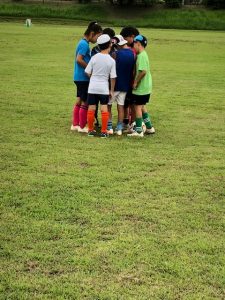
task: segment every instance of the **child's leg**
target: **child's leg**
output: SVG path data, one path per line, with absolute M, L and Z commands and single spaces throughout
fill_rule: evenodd
M 79 126 L 79 114 L 81 103 L 80 99 L 78 96 L 75 106 L 74 104 L 73 113 L 73 117 L 72 122 L 73 126 Z
M 148 113 L 145 105 L 143 105 L 142 110 L 142 116 L 145 124 L 148 129 L 151 129 L 152 127 L 152 125 L 149 113 Z
M 112 105 L 110 105 L 112 104 L 108 105 L 108 119 L 107 130 L 112 130 L 113 129 L 112 124 Z
M 87 101 L 88 93 L 87 95 L 88 87 L 89 82 L 81 82 L 80 85 L 79 89 L 81 102 L 81 105 L 79 113 L 79 120 L 80 124 L 79 124 L 81 129 L 82 129 L 86 126 L 87 122 L 87 112 L 88 108 Z
M 107 133 L 107 126 L 109 117 L 108 106 L 106 105 L 101 105 L 101 111 L 102 121 L 102 125 L 101 132 L 103 133 Z
M 129 121 L 129 106 L 125 106 L 124 109 L 124 117 L 123 121 L 124 127 L 128 127 Z
M 95 114 L 95 118 L 96 122 L 95 125 L 98 126 L 99 126 L 98 116 L 98 112 L 99 102 L 97 102 L 96 107 Z
M 121 91 L 119 92 L 118 93 L 116 98 L 117 104 L 118 119 L 117 128 L 117 134 L 120 135 L 122 134 L 123 127 L 124 113 L 124 107 L 126 96 L 126 92 Z
M 117 132 L 118 130 L 122 130 L 123 128 L 124 112 L 124 107 L 123 105 L 119 105 L 118 103 L 117 107 L 118 115 Z
M 143 123 L 142 115 L 142 111 L 143 105 L 135 105 L 136 121 L 136 130 L 139 134 L 140 133 L 143 131 L 142 128 L 142 121 Z
M 130 90 L 126 93 L 124 104 L 124 117 L 123 121 L 124 127 L 123 125 L 124 129 L 125 129 L 129 127 L 130 115 L 131 98 L 132 94 L 132 89 Z
M 88 130 L 89 132 L 94 130 L 94 121 L 95 117 L 96 105 L 89 105 L 87 114 Z
M 79 114 L 79 118 L 80 128 L 82 129 L 86 126 L 87 122 L 87 113 L 88 107 L 86 102 L 82 101 L 81 100 L 81 104 Z
M 136 117 L 135 106 L 136 105 L 132 104 L 130 106 L 131 122 L 132 124 L 134 122 Z

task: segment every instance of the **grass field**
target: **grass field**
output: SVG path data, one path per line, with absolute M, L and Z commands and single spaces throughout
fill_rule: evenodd
M 92 138 L 70 132 L 71 116 L 75 90 L 72 79 L 73 73 L 74 47 L 85 28 L 68 26 L 38 25 L 26 29 L 22 23 L 6 24 L 0 23 L 1 163 L 1 232 L 0 299 L 155 299 L 225 299 L 224 197 L 225 145 L 224 123 L 225 93 L 225 33 L 221 32 L 165 30 L 141 30 L 149 39 L 148 51 L 151 61 L 154 84 L 154 93 L 149 108 L 157 134 L 137 140 L 124 137 L 112 137 L 108 139 Z

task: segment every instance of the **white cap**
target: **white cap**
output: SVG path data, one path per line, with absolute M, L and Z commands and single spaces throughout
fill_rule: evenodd
M 119 46 L 123 46 L 123 45 L 127 44 L 127 42 L 123 37 L 122 35 L 116 35 L 115 37 L 120 41 L 117 43 Z
M 99 36 L 97 40 L 97 44 L 100 45 L 100 44 L 104 44 L 110 41 L 110 36 L 107 34 L 103 34 Z

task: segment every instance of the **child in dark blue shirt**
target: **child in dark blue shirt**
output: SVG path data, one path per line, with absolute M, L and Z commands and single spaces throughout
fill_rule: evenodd
M 116 66 L 116 70 L 117 76 L 114 95 L 110 100 L 108 104 L 108 108 L 110 115 L 110 119 L 108 123 L 108 133 L 113 135 L 112 122 L 112 115 L 111 111 L 112 103 L 115 102 L 117 103 L 118 119 L 116 130 L 117 135 L 122 135 L 123 126 L 124 112 L 124 106 L 126 95 L 132 85 L 132 81 L 135 62 L 134 52 L 127 46 L 127 41 L 120 35 L 116 35 L 118 50 L 115 54 Z

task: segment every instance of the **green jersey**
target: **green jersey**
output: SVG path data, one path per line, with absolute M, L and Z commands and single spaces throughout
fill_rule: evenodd
M 150 65 L 147 53 L 145 50 L 143 51 L 137 55 L 136 67 L 136 71 L 135 80 L 137 77 L 139 72 L 145 70 L 146 72 L 145 76 L 142 78 L 137 87 L 137 89 L 134 89 L 132 92 L 133 94 L 138 95 L 144 95 L 151 94 L 152 92 L 152 79 L 150 71 Z

